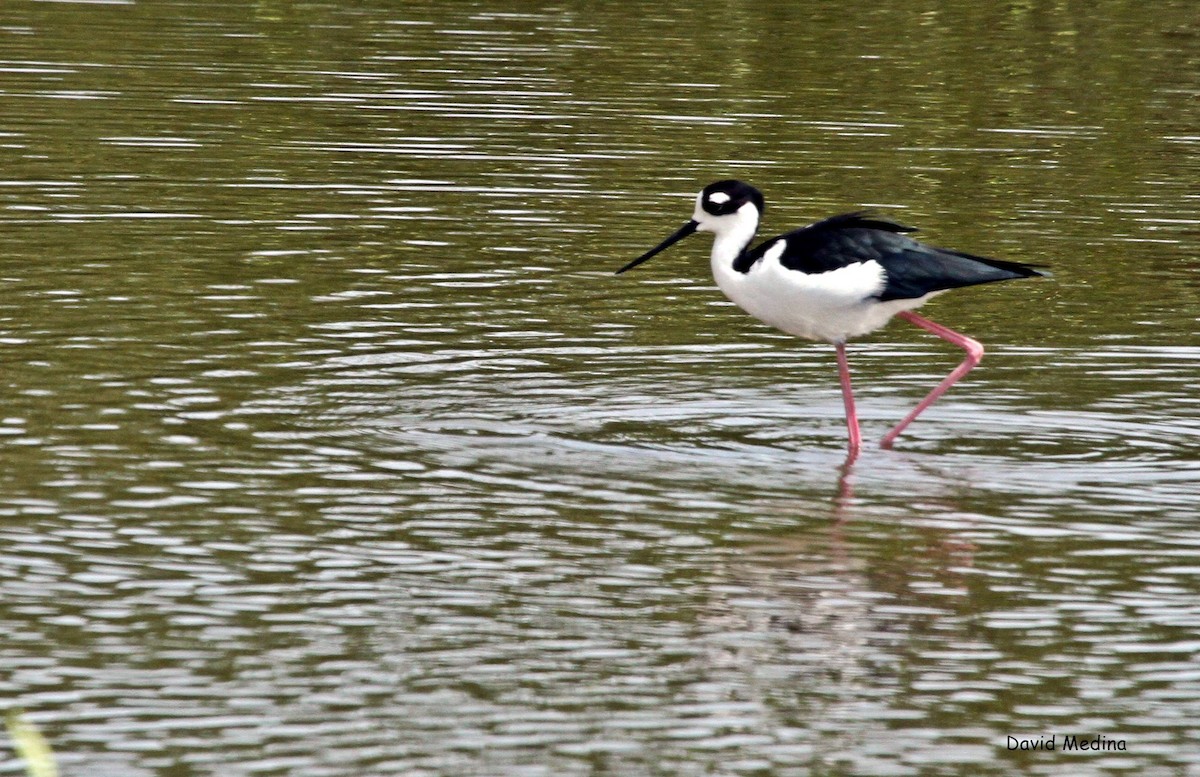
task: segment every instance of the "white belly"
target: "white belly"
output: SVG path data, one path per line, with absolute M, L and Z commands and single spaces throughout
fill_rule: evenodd
M 874 262 L 859 263 L 828 272 L 812 274 L 787 269 L 768 256 L 755 263 L 747 274 L 734 271 L 731 262 L 719 259 L 714 251 L 712 266 L 714 277 L 719 287 L 729 299 L 756 318 L 789 334 L 813 340 L 837 343 L 872 332 L 882 327 L 897 313 L 919 307 L 933 295 L 912 299 L 903 299 L 881 302 L 874 298 L 885 286 L 884 268 Z

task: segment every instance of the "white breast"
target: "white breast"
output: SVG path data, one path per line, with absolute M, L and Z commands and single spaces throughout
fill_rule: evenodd
M 871 332 L 883 326 L 898 312 L 920 307 L 929 297 L 881 302 L 874 298 L 886 287 L 886 276 L 883 267 L 874 261 L 853 264 L 828 272 L 810 274 L 786 268 L 778 262 L 786 247 L 785 240 L 777 240 L 746 273 L 737 272 L 732 265 L 734 258 L 714 244 L 711 264 L 716 283 L 729 299 L 756 318 L 787 333 L 809 339 L 836 343 Z

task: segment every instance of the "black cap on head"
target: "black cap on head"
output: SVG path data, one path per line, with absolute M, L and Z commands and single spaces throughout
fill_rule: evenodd
M 728 179 L 710 184 L 703 189 L 700 198 L 700 203 L 705 212 L 715 216 L 727 215 L 735 212 L 748 202 L 753 203 L 761 215 L 764 210 L 764 200 L 762 194 L 754 187 L 738 180 Z
M 748 203 L 752 203 L 760 216 L 764 210 L 764 201 L 760 192 L 752 186 L 736 180 L 728 179 L 710 184 L 703 189 L 699 197 L 700 205 L 704 212 L 712 216 L 723 216 L 734 214 Z M 702 226 L 701 221 L 693 219 L 684 224 L 680 229 L 654 248 L 630 262 L 615 272 L 619 274 L 625 272 L 639 265 L 688 236 L 698 231 Z

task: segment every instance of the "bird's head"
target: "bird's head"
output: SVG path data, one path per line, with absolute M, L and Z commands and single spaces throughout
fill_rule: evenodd
M 743 182 L 730 179 L 708 184 L 697 196 L 692 219 L 656 247 L 619 269 L 617 273 L 622 273 L 646 261 L 682 239 L 698 231 L 713 232 L 718 240 L 726 236 L 736 236 L 742 244 L 738 249 L 743 248 L 753 237 L 764 208 L 764 199 L 757 189 Z

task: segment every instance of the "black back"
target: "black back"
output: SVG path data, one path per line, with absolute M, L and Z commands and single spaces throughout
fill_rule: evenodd
M 852 264 L 873 261 L 879 263 L 886 273 L 886 287 L 877 297 L 881 301 L 922 297 L 931 292 L 1010 279 L 1044 275 L 1033 265 L 989 258 L 928 246 L 903 234 L 916 229 L 858 212 L 835 216 L 766 241 L 740 257 L 733 267 L 745 273 L 779 240 L 786 240 L 786 247 L 779 260 L 784 267 L 809 274 L 830 272 Z

